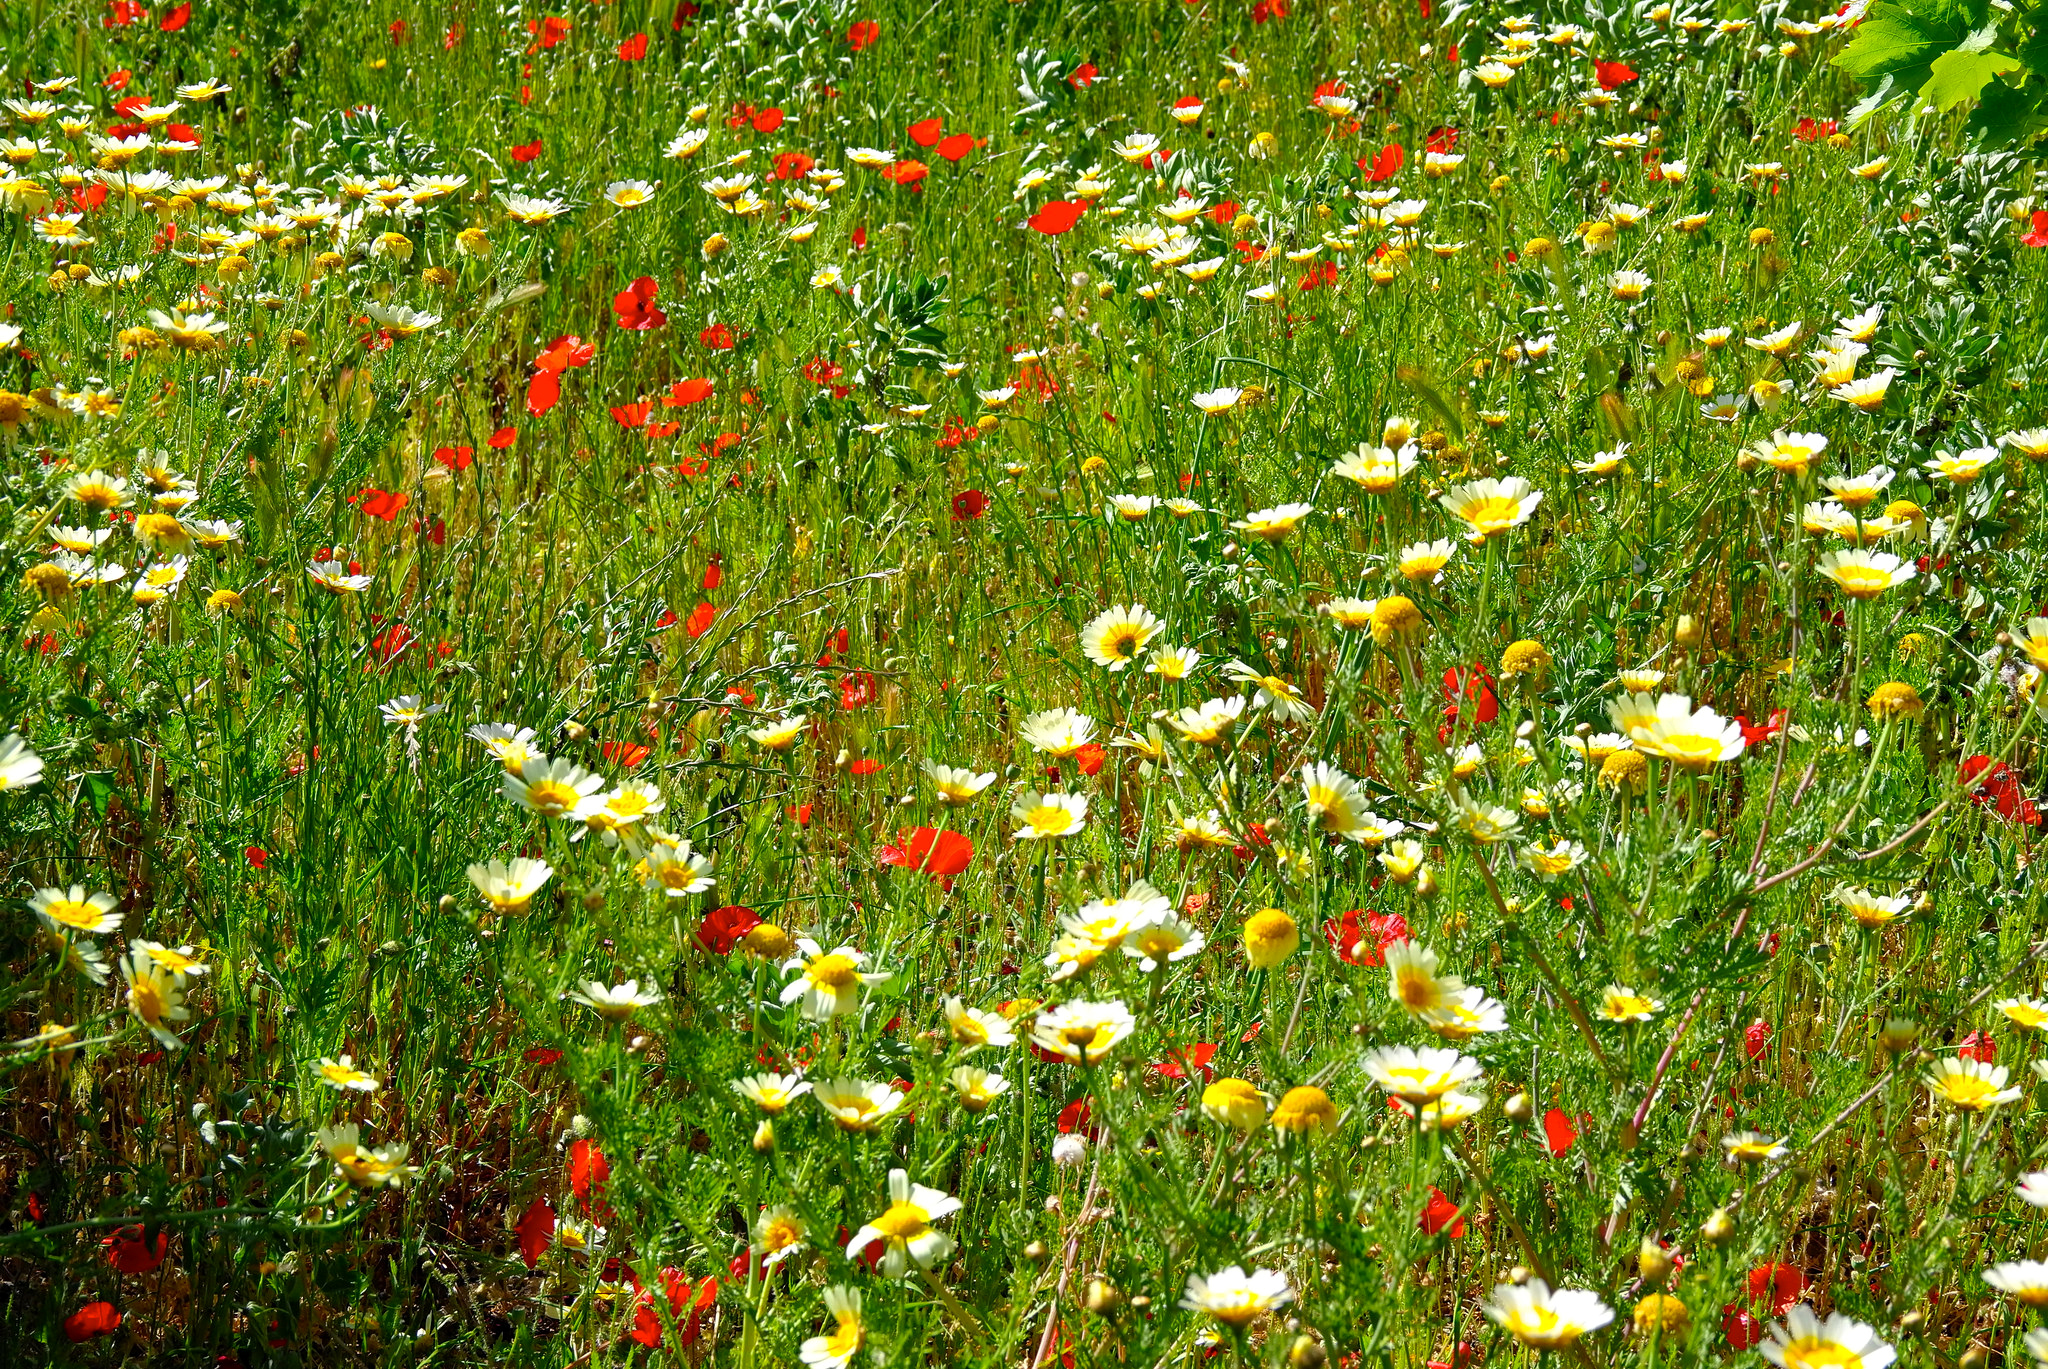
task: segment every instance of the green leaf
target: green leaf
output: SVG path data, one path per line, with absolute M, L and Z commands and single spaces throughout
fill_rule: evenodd
M 1943 55 L 1973 45 L 1980 48 L 1988 41 L 1978 37 L 1988 21 L 1988 4 L 1961 0 L 1878 0 L 1845 49 L 1834 60 L 1834 64 L 1866 81 L 1890 75 L 1899 88 L 1920 89 L 1933 80 L 1935 60 Z
M 1982 142 L 1994 147 L 2023 147 L 2048 130 L 2048 110 L 2043 107 L 2044 89 L 2038 81 L 2021 88 L 1997 81 L 1986 88 L 1969 122 L 1969 132 Z
M 1975 100 L 1996 76 L 2019 69 L 2019 63 L 2009 55 L 1995 52 L 1959 51 L 1945 52 L 1932 62 L 1930 79 L 1922 89 L 1923 95 L 1939 110 L 1944 112 Z

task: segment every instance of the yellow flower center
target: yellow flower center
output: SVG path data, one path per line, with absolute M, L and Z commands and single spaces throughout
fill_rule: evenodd
M 907 1240 L 923 1234 L 929 1227 L 929 1214 L 923 1207 L 908 1201 L 893 1202 L 891 1207 L 872 1224 L 889 1240 Z
M 167 1005 L 163 994 L 153 979 L 139 976 L 132 979 L 130 983 L 131 1006 L 136 1016 L 149 1025 L 156 1026 L 162 1022 Z
M 528 786 L 528 798 L 531 805 L 538 811 L 546 815 L 555 816 L 573 809 L 580 802 L 581 796 L 573 787 L 560 781 L 544 780 Z
M 1474 499 L 1457 509 L 1458 516 L 1484 534 L 1504 531 L 1513 526 L 1520 515 L 1520 505 L 1518 500 L 1502 496 L 1493 496 Z
M 1786 1369 L 1860 1369 L 1862 1359 L 1861 1354 L 1835 1342 L 1813 1337 L 1794 1341 L 1783 1348 L 1782 1362 Z
M 836 1329 L 826 1340 L 826 1353 L 835 1358 L 851 1357 L 860 1347 L 864 1338 L 864 1330 L 856 1318 L 845 1318 L 839 1322 Z
M 97 909 L 87 902 L 66 899 L 53 902 L 45 908 L 45 912 L 52 920 L 67 926 L 83 929 L 96 923 L 100 915 Z M 4 785 L 4 780 L 0 780 L 0 785 Z
M 835 952 L 813 956 L 806 966 L 806 977 L 816 986 L 837 991 L 853 987 L 858 983 L 858 971 L 855 962 L 848 956 Z

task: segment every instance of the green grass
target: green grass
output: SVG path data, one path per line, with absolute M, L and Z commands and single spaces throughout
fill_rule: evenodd
M 1820 10 L 1724 7 L 1735 37 L 1630 12 L 1217 5 L 714 6 L 574 5 L 548 48 L 540 9 L 196 2 L 187 24 L 41 0 L 0 13 L 5 85 L 77 76 L 51 99 L 105 132 L 118 99 L 214 77 L 231 92 L 178 110 L 202 146 L 130 166 L 342 201 L 346 178 L 467 176 L 408 219 L 273 233 L 221 271 L 237 216 L 161 189 L 85 211 L 86 247 L 53 248 L 33 226 L 97 155 L 48 120 L 3 194 L 0 357 L 0 717 L 45 763 L 39 783 L 0 792 L 0 1152 L 0 1343 L 19 1364 L 797 1364 L 834 1284 L 858 1288 L 875 1362 L 1164 1366 L 1207 1353 L 1299 1369 L 1534 1357 L 1481 1313 L 1497 1284 L 1539 1274 L 1616 1310 L 1563 1358 L 1649 1365 L 1759 1359 L 1723 1327 L 1776 1261 L 1915 1365 L 1970 1369 L 2019 1354 L 2034 1316 L 1979 1271 L 2040 1253 L 2040 1224 L 2012 1183 L 2039 1162 L 2037 1039 L 1992 1004 L 2041 991 L 2030 793 L 2041 772 L 2023 627 L 2043 599 L 2038 467 L 2001 436 L 2048 422 L 2033 162 L 1969 149 L 1962 119 L 1891 106 L 1853 126 L 1838 34 L 1779 35 Z M 1456 1043 L 1484 1067 L 1485 1109 L 1439 1137 L 1392 1111 L 1362 1065 L 1372 1048 L 1437 1040 L 1325 931 L 1350 909 L 1387 913 L 1505 1009 L 1506 1030 Z M 716 860 L 714 889 L 675 899 L 642 888 L 631 855 L 512 804 L 472 725 L 525 726 L 548 755 L 660 789 L 660 826 Z M 58 589 L 50 531 L 104 518 L 64 494 L 94 468 L 137 486 L 156 452 L 199 491 L 184 517 L 243 525 L 153 608 L 130 597 L 141 549 L 123 524 L 100 551 L 122 583 Z M 1644 667 L 1719 716 L 1788 723 L 1699 775 L 1654 761 L 1647 793 L 1618 794 L 1563 743 L 1609 730 L 1619 671 Z M 119 931 L 71 938 L 116 960 L 142 938 L 202 960 L 171 1046 L 62 954 L 27 900 L 74 883 L 118 900 Z M 1841 536 L 1799 528 L 1819 479 L 1885 466 L 1930 522 L 1880 543 L 1929 571 L 1856 603 L 1816 569 Z M 1045 967 L 1062 916 L 1146 878 L 1209 943 L 1154 976 L 1114 949 L 1071 984 Z M 705 915 L 731 904 L 890 973 L 830 1024 L 783 1005 L 780 961 L 706 946 Z M 1120 999 L 1136 1027 L 1093 1068 L 950 1042 L 946 997 L 988 1010 Z M 898 1170 L 961 1201 L 931 1275 L 890 1280 L 845 1254 Z M 897 1119 L 855 1135 L 800 1097 L 763 1145 L 735 1078 L 794 1065 L 912 1090 Z M 1204 1045 L 1216 1076 L 1326 1090 L 1342 1120 L 1306 1142 L 1208 1120 L 1202 1081 L 1156 1068 Z M 1412 585 L 1394 567 L 1405 545 L 1463 533 L 1435 496 L 1495 474 L 1543 492 L 1532 518 Z M 1299 773 L 1333 764 L 1427 851 L 1427 880 L 1391 881 L 1370 848 L 1314 829 Z M 1090 664 L 1079 634 L 1102 609 L 1136 602 L 1203 661 L 1187 681 Z M 1229 660 L 1298 688 L 1313 715 L 1290 723 L 1252 704 L 1221 747 L 1184 744 L 1163 714 L 1240 693 Z M 1178 1305 L 1189 1280 L 1235 1265 L 1284 1272 L 1298 1297 L 1242 1333 Z M 1980 1031 L 2022 1096 L 1978 1120 L 1936 1102 L 1917 1076 Z M 1873 305 L 1883 310 L 1856 374 L 1896 370 L 1883 405 L 1864 413 L 1813 385 L 1807 352 Z M 1026 717 L 1060 707 L 1167 748 L 1052 764 L 1019 739 Z M 1230 212 L 1190 223 L 1203 283 L 1117 244 L 1180 194 Z M 1642 1240 L 1680 1251 L 1687 1327 L 1634 1331 Z M 1420 449 L 1397 491 L 1371 496 L 1330 470 L 1405 415 Z M 399 1187 L 352 1184 L 314 1134 L 345 1121 L 416 1168 Z M 1012 799 L 1035 787 L 1087 795 L 1086 828 L 1056 842 L 1013 841 Z M 464 870 L 527 855 L 555 872 L 525 913 L 494 917 Z M 1399 643 L 1340 628 L 1328 603 L 1410 595 L 1428 629 Z M 757 1213 L 789 1205 L 809 1244 L 771 1273 L 733 1269 Z M 973 858 L 949 883 L 882 860 L 916 826 L 965 835 Z M 539 1205 L 606 1229 L 600 1250 L 522 1253 L 517 1225 Z M 1459 828 L 1454 794 L 1514 808 L 1534 785 L 1552 808 L 1490 846 Z M 798 151 L 845 176 L 815 216 L 790 211 L 776 157 Z M 1294 918 L 1301 946 L 1269 971 L 1248 963 L 1241 928 L 1264 907 Z M 1741 454 L 1779 429 L 1828 439 L 1805 481 Z M 528 408 L 538 361 L 565 334 L 593 345 L 544 414 Z M 1406 254 L 1358 215 L 1393 188 L 1429 204 Z M 1537 53 L 1497 92 L 1470 76 L 1526 11 Z M 566 993 L 632 978 L 662 1000 L 611 1026 Z M 741 151 L 767 212 L 735 217 L 698 187 Z M 1111 188 L 1064 234 L 1026 226 L 1097 164 Z M 219 317 L 216 346 L 150 345 L 152 309 Z M 1448 670 L 1485 666 L 1499 716 L 1446 715 Z M 1920 906 L 1866 931 L 1830 895 L 1847 883 Z M 1553 838 L 1581 843 L 1588 863 L 1542 884 L 1514 855 Z M 924 761 L 996 774 L 973 803 L 941 807 Z M 322 590 L 306 566 L 330 548 L 374 578 L 359 595 Z M 1290 500 L 1315 511 L 1271 544 L 1230 525 Z M 622 329 L 612 299 L 645 276 L 665 326 Z M 1958 776 L 1972 756 L 2011 767 L 2006 814 Z M 1884 681 L 1913 685 L 1925 715 L 1880 722 L 1864 701 Z M 1927 473 L 1937 455 L 1999 445 L 1990 468 L 1963 485 Z M 965 1062 L 1010 1084 L 975 1114 L 946 1081 Z M 1647 1023 L 1594 1019 L 1610 984 L 1662 1002 Z M 426 332 L 380 345 L 370 305 L 438 315 Z M 1784 1138 L 1783 1158 L 1731 1168 L 1723 1133 Z M 909 133 L 929 118 L 981 142 L 953 163 Z M 910 186 L 852 162 L 861 146 L 928 163 Z M 1540 680 L 1502 675 L 1503 649 L 1532 638 L 1552 659 Z M 1178 850 L 1179 820 L 1216 810 L 1228 845 Z M 1103 512 L 1118 493 L 1195 502 L 1124 523 Z M 317 1065 L 347 1053 L 381 1088 L 331 1090 Z M 378 706 L 406 694 L 441 707 L 409 737 Z M 509 220 L 514 191 L 569 203 L 545 226 Z M 794 712 L 810 721 L 787 753 L 746 734 Z M 1454 128 L 1461 167 L 1426 178 L 1424 143 Z M 1434 1188 L 1465 1223 L 1457 1238 L 1418 1227 Z M 66 1319 L 102 1301 L 119 1329 L 74 1341 Z M 1142 132 L 1175 154 L 1155 170 L 1112 151 Z M 605 1157 L 601 1192 L 573 1191 L 582 1141 Z M 1054 1163 L 1080 1103 L 1093 1139 L 1074 1165 Z M 1595 58 L 1638 73 L 1594 109 Z M 659 180 L 651 205 L 615 210 L 603 189 Z M 139 1224 L 141 1258 L 119 1269 L 102 1239 Z M 1406 149 L 1397 178 L 1364 179 L 1387 143 Z M 1783 360 L 1744 344 L 1799 322 Z M 1617 270 L 1652 278 L 1638 303 L 1612 297 Z M 1190 398 L 1225 385 L 1247 393 L 1213 416 Z M 690 127 L 710 134 L 690 160 L 662 155 Z M 614 418 L 642 400 L 661 436 Z

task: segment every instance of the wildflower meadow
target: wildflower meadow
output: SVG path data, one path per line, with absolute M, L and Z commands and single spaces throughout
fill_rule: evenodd
M 2048 921 L 2032 869 L 2048 809 L 2048 195 L 2048 9 L 2027 0 L 1022 0 L 10 1 L 0 36 L 0 1365 L 1087 1369 L 2001 1369 L 2048 1365 Z

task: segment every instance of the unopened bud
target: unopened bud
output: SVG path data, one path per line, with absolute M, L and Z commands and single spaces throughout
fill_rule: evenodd
M 1683 614 L 1678 618 L 1674 633 L 1674 639 L 1682 646 L 1689 649 L 1699 645 L 1703 637 L 1703 630 L 1698 620 L 1689 614 Z
M 1091 1314 L 1105 1316 L 1115 1311 L 1122 1303 L 1122 1296 L 1112 1285 L 1101 1279 L 1092 1279 L 1086 1291 L 1084 1305 Z
M 1504 1114 L 1511 1120 L 1517 1122 L 1527 1122 L 1533 1115 L 1533 1103 L 1526 1091 L 1517 1091 L 1503 1105 Z
M 1531 1277 L 1531 1271 L 1525 1266 L 1518 1264 L 1509 1269 L 1506 1276 L 1508 1282 L 1515 1285 L 1522 1285 L 1527 1283 Z
M 561 730 L 565 738 L 572 742 L 579 742 L 585 739 L 589 734 L 589 729 L 578 721 L 572 718 L 565 721 L 561 726 Z
M 1736 1229 L 1733 1217 L 1726 1208 L 1717 1208 L 1709 1215 L 1700 1228 L 1701 1237 L 1710 1244 L 1718 1246 L 1724 1244 L 1734 1237 Z
M 1880 1043 L 1886 1052 L 1893 1055 L 1899 1055 L 1912 1048 L 1917 1041 L 1920 1029 L 1916 1020 L 1903 1017 L 1893 1017 L 1886 1020 L 1880 1034 Z
M 1640 1276 L 1647 1286 L 1661 1289 L 1671 1274 L 1674 1262 L 1668 1252 L 1663 1249 L 1653 1237 L 1645 1236 L 1641 1242 L 1638 1253 L 1638 1268 Z
M 1323 1345 L 1311 1335 L 1303 1334 L 1296 1337 L 1288 1352 L 1288 1363 L 1291 1369 L 1319 1369 L 1328 1359 Z
M 758 1153 L 766 1154 L 774 1150 L 775 1140 L 774 1130 L 771 1120 L 764 1119 L 758 1125 L 752 1141 L 752 1147 Z

